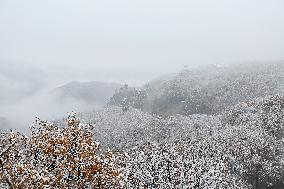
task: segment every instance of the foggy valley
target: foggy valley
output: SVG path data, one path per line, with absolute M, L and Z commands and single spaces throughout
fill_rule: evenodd
M 24 188 L 39 189 L 80 188 L 109 189 L 275 189 L 284 189 L 284 2 L 280 0 L 240 0 L 236 1 L 218 0 L 214 1 L 206 0 L 155 0 L 111 0 L 97 1 L 58 0 L 40 1 L 0 0 L 0 189 L 16 189 Z

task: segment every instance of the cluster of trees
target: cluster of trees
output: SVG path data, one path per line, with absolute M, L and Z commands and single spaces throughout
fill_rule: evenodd
M 137 88 L 130 87 L 126 84 L 125 83 L 124 87 L 120 87 L 120 89 L 115 92 L 115 93 L 110 99 L 108 103 L 109 106 L 114 105 L 121 106 L 124 111 L 127 111 L 131 105 L 131 107 L 132 107 L 141 109 L 142 106 L 144 106 L 144 104 L 146 96 L 146 91 L 139 89 L 135 89 Z
M 170 142 L 178 140 L 185 140 L 192 137 L 206 136 L 212 134 L 216 127 L 220 127 L 221 123 L 220 119 L 217 117 L 209 115 L 173 116 L 166 118 L 159 116 L 150 114 L 137 109 L 131 108 L 128 111 L 124 112 L 121 107 L 111 106 L 100 111 L 78 114 L 79 117 L 86 122 L 96 123 L 94 130 L 95 134 L 95 138 L 101 142 L 102 146 L 106 146 L 112 149 L 123 150 L 131 148 L 137 145 L 149 142 L 157 143 Z
M 0 183 L 3 188 L 158 188 L 276 188 L 284 188 L 284 178 L 284 95 L 274 95 L 239 104 L 223 112 L 217 116 L 200 115 L 184 116 L 172 116 L 166 119 L 131 108 L 125 113 L 120 107 L 110 107 L 99 112 L 78 115 L 80 119 L 73 115 L 66 118 L 67 125 L 60 126 L 37 119 L 36 124 L 32 127 L 30 137 L 15 131 L 2 133 L 0 145 Z M 96 119 L 96 125 L 85 124 Z M 95 139 L 101 141 L 96 143 Z
M 3 133 L 0 140 L 0 186 L 4 188 L 95 188 L 107 189 L 112 188 L 122 188 L 124 183 L 118 153 L 117 155 L 109 151 L 101 154 L 99 150 L 100 144 L 94 140 L 93 131 L 92 133 L 93 126 L 89 124 L 81 124 L 79 120 L 74 116 L 70 116 L 67 120 L 68 127 L 60 128 L 50 123 L 37 119 L 35 124 L 31 129 L 31 135 L 27 136 L 21 133 L 14 131 Z
M 133 183 L 129 182 L 129 188 L 133 188 L 138 182 L 140 187 L 146 186 L 146 188 L 181 188 L 185 187 L 194 188 L 204 188 L 208 187 L 217 188 L 284 188 L 284 137 L 283 133 L 284 127 L 284 95 L 274 95 L 241 103 L 227 109 L 219 115 L 197 115 L 185 116 L 179 115 L 166 118 L 151 115 L 147 113 L 131 108 L 127 112 L 123 112 L 120 107 L 110 107 L 100 112 L 87 115 L 80 115 L 87 120 L 98 120 L 97 124 L 96 133 L 104 133 L 101 142 L 106 146 L 110 146 L 115 149 L 126 152 L 129 156 L 129 162 L 127 170 L 135 174 L 130 176 L 134 178 Z M 188 173 L 190 172 L 195 179 L 191 184 L 187 183 L 190 179 Z M 219 167 L 219 163 L 223 165 L 222 171 L 218 170 L 214 170 Z M 182 146 L 182 151 L 177 150 Z M 107 127 L 109 131 L 104 131 Z M 107 135 L 112 132 L 111 136 Z
M 250 188 L 246 181 L 241 179 L 238 175 L 232 174 L 227 159 L 226 154 L 218 150 L 215 145 L 219 145 L 220 144 L 203 138 L 186 141 L 162 144 L 151 144 L 151 143 L 136 147 L 128 151 L 130 157 L 131 163 L 129 163 L 127 168 L 130 172 L 129 176 L 134 179 L 130 180 L 127 185 L 130 188 Z
M 232 141 L 227 148 L 239 152 L 236 157 L 237 163 L 238 165 L 242 165 L 243 170 L 242 173 L 255 188 L 284 188 L 284 137 L 283 133 L 284 129 L 284 95 L 274 95 L 248 102 L 239 104 L 229 109 L 223 113 L 222 121 L 225 126 L 231 128 L 223 134 L 227 141 Z
M 178 114 L 186 115 L 199 114 L 219 114 L 226 108 L 241 102 L 252 100 L 257 97 L 261 97 L 278 94 L 284 92 L 284 65 L 275 63 L 273 64 L 242 64 L 220 67 L 214 67 L 214 66 L 191 70 L 186 69 L 177 74 L 176 76 L 166 80 L 162 80 L 155 82 L 151 82 L 145 86 L 140 90 L 129 88 L 117 92 L 109 102 L 110 105 L 119 105 L 124 98 L 128 99 L 130 105 L 135 108 L 138 108 L 144 111 L 164 116 L 168 116 Z M 144 95 L 138 96 L 136 91 Z
M 102 110 L 69 116 L 68 118 L 51 123 L 37 119 L 28 136 L 16 131 L 5 132 L 0 135 L 0 188 L 123 188 L 127 189 L 182 188 L 225 188 L 248 189 L 284 189 L 284 96 L 281 91 L 283 86 L 277 82 L 283 82 L 282 65 L 270 65 L 252 70 L 245 66 L 237 68 L 235 74 L 232 68 L 221 68 L 226 70 L 213 69 L 211 75 L 202 74 L 200 70 L 193 72 L 185 70 L 175 77 L 161 83 L 156 87 L 149 85 L 143 90 L 138 90 L 125 85 L 112 98 L 108 106 Z

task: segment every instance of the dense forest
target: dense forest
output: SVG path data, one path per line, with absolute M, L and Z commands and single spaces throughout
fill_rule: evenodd
M 15 130 L 9 130 L 3 131 L 0 137 L 0 188 L 114 188 L 160 189 L 175 188 L 208 188 L 265 189 L 284 189 L 284 64 L 280 63 L 262 64 L 256 64 L 214 65 L 191 69 L 185 69 L 168 77 L 161 77 L 138 88 L 125 85 L 117 89 L 103 109 L 95 111 L 80 113 L 73 113 L 67 117 L 54 121 L 44 121 L 37 118 L 27 135 Z

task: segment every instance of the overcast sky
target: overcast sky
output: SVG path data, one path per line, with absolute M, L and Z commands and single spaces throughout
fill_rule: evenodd
M 262 61 L 276 61 L 284 59 L 284 0 L 278 0 L 75 0 L 0 0 L 0 63 L 16 62 L 19 68 L 32 65 L 45 72 L 44 76 L 48 81 L 59 82 L 73 80 L 114 80 L 136 84 L 157 76 L 163 73 L 172 72 L 182 69 L 184 65 L 193 66 L 197 65 L 261 60 Z

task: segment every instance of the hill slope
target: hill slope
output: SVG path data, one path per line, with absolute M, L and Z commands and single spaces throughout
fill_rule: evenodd
M 219 115 L 197 115 L 184 116 L 178 115 L 165 118 L 157 116 L 153 116 L 145 112 L 131 108 L 127 111 L 122 111 L 121 107 L 111 106 L 100 111 L 80 115 L 82 121 L 91 122 L 96 122 L 94 130 L 96 139 L 102 142 L 103 146 L 118 150 L 127 151 L 133 162 L 128 167 L 134 172 L 141 171 L 145 174 L 137 174 L 137 177 L 150 182 L 155 175 L 168 169 L 181 171 L 186 173 L 192 165 L 197 167 L 192 174 L 206 180 L 203 184 L 207 184 L 212 179 L 218 183 L 219 181 L 213 179 L 211 170 L 216 170 L 216 163 L 227 166 L 227 170 L 230 177 L 240 179 L 240 183 L 247 183 L 248 187 L 239 187 L 242 188 L 283 188 L 284 168 L 284 163 L 283 159 L 284 155 L 284 95 L 274 95 L 243 102 L 228 108 Z M 156 165 L 166 165 L 168 161 L 176 163 L 169 168 L 165 167 L 157 167 L 153 169 Z M 189 186 L 188 178 L 181 179 L 184 185 Z M 165 153 L 170 153 L 170 160 L 165 159 Z M 186 161 L 191 165 L 183 167 Z M 192 182 L 199 183 L 197 178 Z M 196 171 L 196 170 L 205 171 L 205 173 Z M 173 182 L 170 178 L 169 183 Z M 226 178 L 218 175 L 218 177 Z
M 178 114 L 186 115 L 197 114 L 218 114 L 227 107 L 244 101 L 251 100 L 257 97 L 263 97 L 267 95 L 272 95 L 284 92 L 284 64 L 278 63 L 272 64 L 239 64 L 220 67 L 221 66 L 209 66 L 193 70 L 183 70 L 174 77 L 168 80 L 163 80 L 149 83 L 140 90 L 136 90 L 131 89 L 120 91 L 113 96 L 109 103 L 112 105 L 119 105 L 122 101 L 122 99 L 127 98 L 129 105 L 151 113 L 168 116 Z
M 92 103 L 100 105 L 104 105 L 114 93 L 115 91 L 121 87 L 121 85 L 116 83 L 110 83 L 97 81 L 94 81 L 90 82 L 72 82 L 68 83 L 65 85 L 58 87 L 51 91 L 52 94 L 56 95 L 59 101 L 67 99 L 72 99 L 80 101 L 84 101 L 86 103 Z

